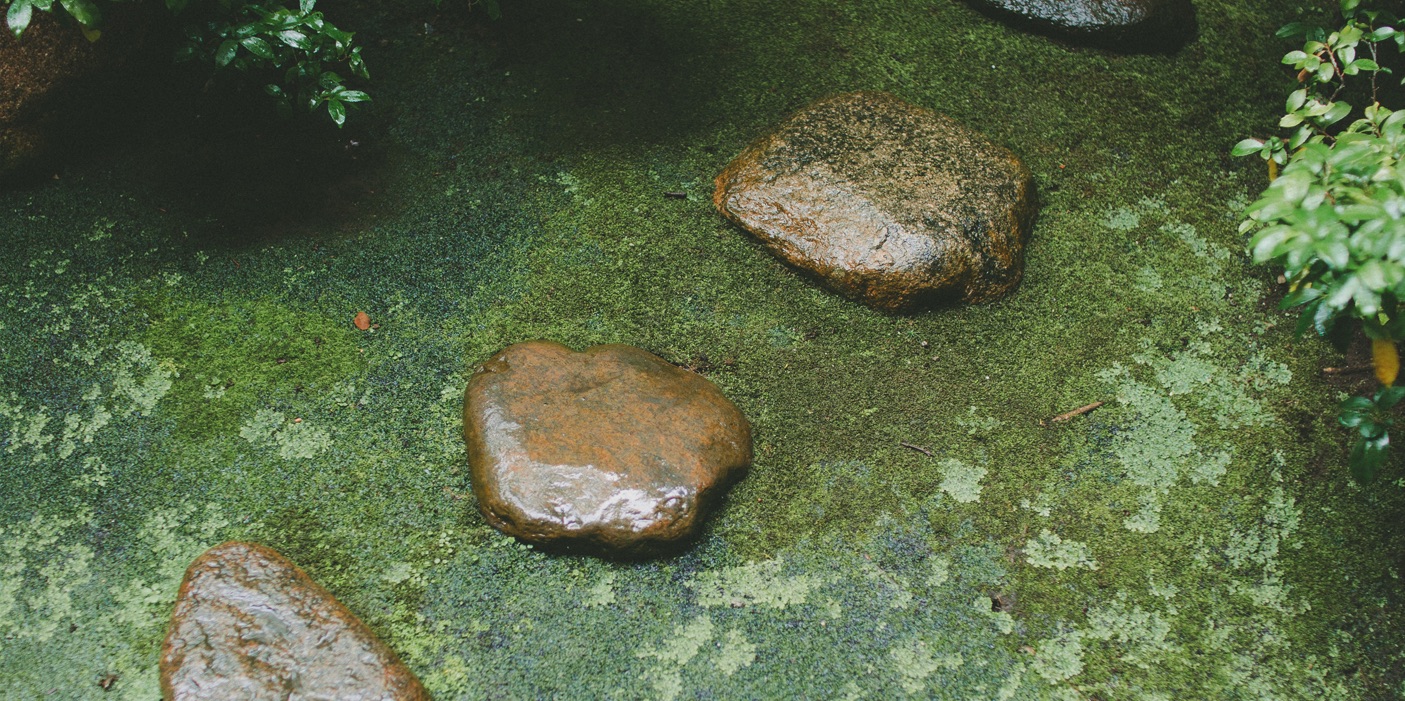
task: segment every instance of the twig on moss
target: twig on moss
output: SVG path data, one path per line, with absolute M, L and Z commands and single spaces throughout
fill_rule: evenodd
M 901 447 L 902 446 L 921 453 L 929 457 L 934 457 L 934 453 L 930 450 L 926 448 L 905 442 L 900 442 Z
M 1366 372 L 1373 370 L 1374 366 L 1370 364 L 1365 364 L 1361 365 L 1352 365 L 1337 367 L 1326 367 L 1321 370 L 1323 375 L 1337 375 L 1352 374 Z
M 1059 415 L 1051 419 L 1049 423 L 1059 423 L 1066 422 L 1078 416 L 1088 413 L 1097 409 L 1106 403 L 1102 401 L 1097 401 L 1070 411 Z

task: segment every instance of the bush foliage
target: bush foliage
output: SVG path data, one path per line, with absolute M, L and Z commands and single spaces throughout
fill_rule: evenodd
M 1303 39 L 1302 48 L 1287 53 L 1281 61 L 1294 69 L 1299 86 L 1289 94 L 1279 126 L 1291 130 L 1288 138 L 1245 139 L 1232 148 L 1235 156 L 1258 155 L 1268 162 L 1271 184 L 1249 208 L 1241 230 L 1251 235 L 1249 246 L 1255 262 L 1281 265 L 1291 287 L 1282 307 L 1300 307 L 1299 334 L 1311 329 L 1339 340 L 1361 328 L 1371 340 L 1376 376 L 1384 388 L 1373 395 L 1351 398 L 1340 406 L 1339 421 L 1358 433 L 1351 454 L 1352 473 L 1364 483 L 1372 480 L 1384 462 L 1390 444 L 1388 412 L 1405 394 L 1394 386 L 1399 364 L 1395 343 L 1405 337 L 1405 210 L 1405 110 L 1393 111 L 1380 103 L 1382 80 L 1393 71 L 1383 64 L 1385 50 L 1393 47 L 1397 56 L 1405 43 L 1405 31 L 1396 30 L 1397 19 L 1389 13 L 1363 6 L 1361 0 L 1342 0 L 1342 27 L 1333 30 L 1305 23 L 1293 23 L 1279 30 L 1279 37 Z M 1359 95 L 1365 106 L 1358 112 L 1346 96 Z
M 217 70 L 236 70 L 269 80 L 264 90 L 285 109 L 300 107 L 313 112 L 323 110 L 339 127 L 345 123 L 348 105 L 371 100 L 366 92 L 349 88 L 341 72 L 367 80 L 370 74 L 352 33 L 337 28 L 315 9 L 316 0 L 298 0 L 296 7 L 285 6 L 274 0 L 164 0 L 168 10 L 187 20 L 186 41 L 178 51 L 177 60 L 201 60 Z M 30 26 L 35 11 L 62 11 L 80 24 L 91 41 L 99 40 L 103 6 L 96 0 L 9 0 L 5 21 L 17 38 Z

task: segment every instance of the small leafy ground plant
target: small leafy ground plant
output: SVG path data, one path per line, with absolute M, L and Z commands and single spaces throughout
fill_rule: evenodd
M 1395 387 L 1399 366 L 1397 344 L 1405 335 L 1405 214 L 1405 110 L 1395 111 L 1381 104 L 1380 95 L 1391 69 L 1383 64 L 1387 50 L 1398 57 L 1405 40 L 1394 15 L 1364 5 L 1361 0 L 1341 1 L 1342 25 L 1334 31 L 1307 23 L 1293 23 L 1278 31 L 1280 37 L 1302 39 L 1302 48 L 1287 53 L 1281 61 L 1294 69 L 1298 87 L 1289 94 L 1279 126 L 1290 131 L 1286 138 L 1244 139 L 1232 149 L 1237 156 L 1258 155 L 1268 163 L 1271 184 L 1249 208 L 1241 230 L 1250 236 L 1249 247 L 1255 262 L 1281 266 L 1291 287 L 1281 306 L 1301 309 L 1298 334 L 1311 330 L 1342 343 L 1360 328 L 1371 341 L 1375 375 L 1383 387 L 1372 395 L 1349 398 L 1339 408 L 1339 422 L 1357 432 L 1349 459 L 1354 476 L 1362 482 L 1372 481 L 1386 460 L 1390 443 L 1391 411 L 1405 396 L 1405 389 Z M 1365 106 L 1358 112 L 1349 99 Z
M 369 72 L 352 33 L 337 28 L 315 9 L 316 0 L 299 0 L 295 8 L 270 0 L 163 0 L 170 11 L 187 20 L 186 41 L 178 51 L 177 60 L 202 60 L 218 70 L 236 70 L 267 81 L 264 89 L 285 111 L 297 107 L 313 112 L 323 110 L 339 127 L 346 121 L 348 105 L 371 100 L 367 92 L 349 88 L 344 74 L 369 80 Z M 90 41 L 100 40 L 104 4 L 123 0 L 8 0 L 5 24 L 19 38 L 32 23 L 35 11 L 63 12 L 79 23 Z

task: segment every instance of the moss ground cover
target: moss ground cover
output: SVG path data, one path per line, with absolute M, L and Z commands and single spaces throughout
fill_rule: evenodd
M 1170 699 L 1397 698 L 1405 694 L 1400 468 L 1365 490 L 1348 481 L 1342 435 L 1328 420 L 1339 393 L 1318 372 L 1341 359 L 1319 344 L 1293 342 L 1270 272 L 1249 265 L 1235 226 L 1265 174 L 1225 153 L 1242 134 L 1270 128 L 1285 81 L 1269 31 L 1298 12 L 1275 2 L 1198 2 L 1201 37 L 1175 56 L 1118 56 L 1012 31 L 954 3 L 551 2 L 510 4 L 498 23 L 432 15 L 400 2 L 351 7 L 378 76 L 377 103 L 343 133 L 291 142 L 267 128 L 191 119 L 191 105 L 125 106 L 112 138 L 84 140 L 58 176 L 0 193 L 6 264 L 0 267 L 0 684 L 6 698 L 154 698 L 158 648 L 183 567 L 204 548 L 228 538 L 258 539 L 303 565 L 399 652 L 438 698 L 845 698 Z M 878 314 L 822 291 L 778 264 L 710 209 L 711 178 L 748 140 L 820 94 L 882 88 L 980 129 L 1025 158 L 1044 201 L 1021 289 L 998 303 L 897 317 Z M 459 428 L 460 394 L 472 366 L 506 344 L 541 336 L 573 345 L 630 342 L 708 375 L 754 422 L 758 458 L 695 549 L 675 558 L 629 565 L 544 555 L 495 534 L 473 509 Z M 1064 424 L 1039 422 L 1095 400 L 1107 405 Z M 361 333 L 350 321 L 362 309 L 379 327 Z

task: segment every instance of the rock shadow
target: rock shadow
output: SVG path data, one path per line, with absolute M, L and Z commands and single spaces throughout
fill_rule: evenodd
M 511 87 L 503 110 L 551 151 L 575 152 L 580 144 L 601 145 L 649 143 L 697 132 L 710 124 L 708 112 L 702 109 L 718 91 L 725 70 L 715 64 L 726 53 L 707 29 L 687 24 L 679 12 L 664 16 L 627 3 L 595 3 L 585 6 L 564 0 L 505 5 L 503 17 L 494 29 L 501 47 L 500 64 Z

